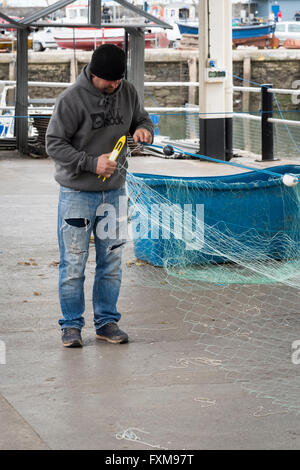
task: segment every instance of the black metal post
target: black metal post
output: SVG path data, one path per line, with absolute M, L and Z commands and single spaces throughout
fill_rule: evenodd
M 15 115 L 17 116 L 15 119 L 15 131 L 17 148 L 20 153 L 27 154 L 28 152 L 28 79 L 28 39 L 29 31 L 26 29 L 17 29 L 17 61 L 16 96 Z
M 200 117 L 199 122 L 200 151 L 200 154 L 217 159 L 222 160 L 227 160 L 226 155 L 226 131 L 225 126 L 226 126 L 224 117 L 218 118 L 206 118 Z
M 128 80 L 132 82 L 135 86 L 139 94 L 141 102 L 144 103 L 144 65 L 145 43 L 145 34 L 143 29 L 134 27 L 126 27 L 126 32 L 129 33 L 129 45 L 128 54 L 129 58 L 128 69 Z
M 97 24 L 101 25 L 101 0 L 90 0 L 89 5 L 89 22 L 92 24 Z
M 125 79 L 129 78 L 128 77 L 128 54 L 129 44 L 129 40 L 128 36 L 130 35 L 128 33 L 125 29 L 124 34 L 124 50 L 126 57 L 126 64 L 125 75 Z
M 233 121 L 232 117 L 226 117 L 225 120 L 225 159 L 226 161 L 230 161 L 232 159 L 233 155 Z
M 261 88 L 261 110 L 262 114 L 261 123 L 261 129 L 262 151 L 262 161 L 269 161 L 274 160 L 274 151 L 273 128 L 273 123 L 270 123 L 268 119 L 273 117 L 273 94 L 267 91 L 272 88 L 273 84 L 264 84 Z

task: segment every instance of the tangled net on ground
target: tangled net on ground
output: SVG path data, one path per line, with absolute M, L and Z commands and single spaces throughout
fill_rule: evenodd
M 300 412 L 298 393 L 300 382 L 300 370 L 297 358 L 297 343 L 300 339 L 299 289 L 300 285 L 300 186 L 285 187 L 280 176 L 272 176 L 263 171 L 237 175 L 212 178 L 179 178 L 129 173 L 127 178 L 130 203 L 131 231 L 135 255 L 143 262 L 139 268 L 139 279 L 141 284 L 165 289 L 176 301 L 177 307 L 182 313 L 184 322 L 190 325 L 200 348 L 235 380 L 241 383 L 243 388 L 261 397 L 269 398 L 284 408 Z M 289 169 L 295 174 L 300 174 L 300 165 Z M 285 166 L 276 168 L 278 173 L 288 171 Z

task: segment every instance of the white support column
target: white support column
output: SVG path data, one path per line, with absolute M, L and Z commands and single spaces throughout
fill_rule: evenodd
M 227 77 L 225 83 L 225 109 L 226 113 L 225 120 L 225 159 L 230 160 L 233 155 L 233 119 L 232 115 L 233 111 L 233 80 L 232 76 L 233 72 L 232 41 L 232 0 L 224 0 L 225 5 L 224 8 L 225 37 L 225 57 L 224 64 L 227 71 Z
M 232 110 L 232 38 L 231 15 L 231 0 L 199 0 L 199 95 L 200 129 L 200 153 L 220 159 L 231 159 L 232 150 L 228 148 L 232 143 L 232 139 L 230 135 L 232 127 L 232 121 L 227 122 L 227 118 Z M 208 82 L 206 71 L 207 68 L 218 70 L 226 70 L 227 75 L 225 79 L 217 78 Z M 216 67 L 211 66 L 212 60 Z

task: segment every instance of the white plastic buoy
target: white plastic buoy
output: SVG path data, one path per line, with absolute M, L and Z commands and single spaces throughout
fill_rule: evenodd
M 292 174 L 284 174 L 282 180 L 283 184 L 289 187 L 292 187 L 297 185 L 299 181 L 297 176 L 296 176 Z

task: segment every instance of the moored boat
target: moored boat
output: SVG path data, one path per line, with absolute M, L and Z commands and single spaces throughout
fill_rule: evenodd
M 81 28 L 63 28 L 56 32 L 54 37 L 58 47 L 65 49 L 70 49 L 93 50 L 100 45 L 106 43 L 110 43 L 122 47 L 124 40 L 124 36 L 125 32 L 123 28 L 91 28 L 83 27 Z M 147 33 L 145 36 L 145 47 L 150 49 L 157 38 L 155 33 Z
M 266 45 L 269 40 L 271 40 L 273 34 L 275 30 L 275 23 L 269 22 L 271 23 L 262 23 L 251 25 L 252 24 L 247 25 L 235 26 L 232 27 L 232 38 L 234 46 L 241 45 L 253 45 L 262 46 Z M 181 34 L 198 35 L 198 22 L 177 22 Z
M 57 28 L 53 36 L 59 48 L 70 49 L 93 50 L 100 45 L 106 43 L 111 43 L 121 47 L 124 45 L 125 30 L 122 26 L 122 18 L 119 13 L 114 12 L 113 14 L 109 13 L 110 10 L 105 7 L 107 11 L 102 19 L 107 22 L 107 26 L 99 28 L 88 27 L 87 23 L 88 15 L 88 5 L 75 3 L 66 7 L 66 16 L 61 20 L 62 28 Z M 161 32 L 152 31 L 150 25 L 145 31 L 145 48 L 157 47 L 163 40 Z M 63 27 L 64 23 L 74 24 L 82 24 L 82 26 L 73 28 L 67 27 Z M 115 24 L 120 22 L 120 27 L 112 27 L 109 25 L 113 22 Z M 133 21 L 132 26 L 135 26 Z
M 17 45 L 17 40 L 16 35 L 12 34 L 0 36 L 0 52 L 16 51 Z M 30 36 L 28 39 L 28 49 L 32 48 L 32 39 Z

